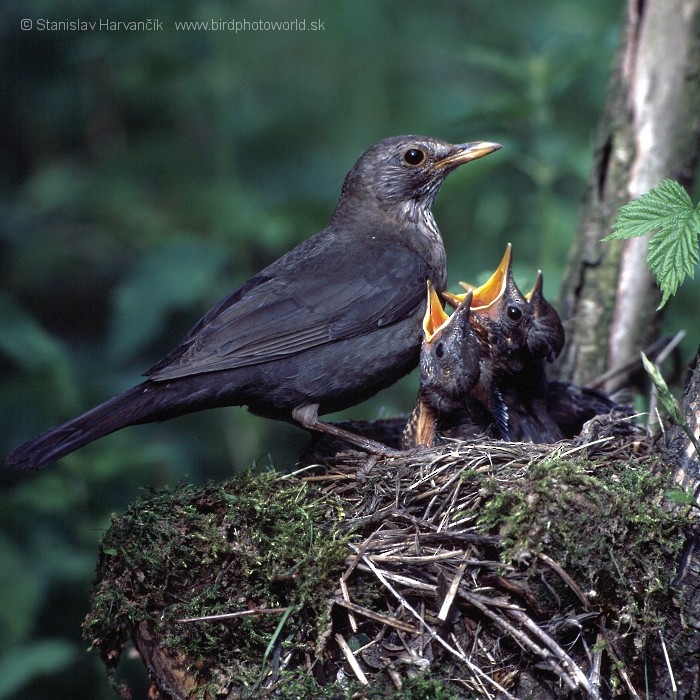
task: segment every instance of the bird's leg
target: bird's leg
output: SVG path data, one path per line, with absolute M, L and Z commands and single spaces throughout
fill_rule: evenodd
M 334 425 L 318 421 L 318 404 L 307 404 L 293 408 L 292 416 L 300 425 L 307 429 L 331 435 L 374 455 L 387 457 L 392 456 L 403 456 L 405 453 L 387 446 L 377 441 L 362 436 Z

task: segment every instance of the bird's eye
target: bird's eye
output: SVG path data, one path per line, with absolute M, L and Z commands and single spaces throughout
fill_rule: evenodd
M 404 161 L 408 164 L 414 166 L 418 165 L 423 162 L 425 158 L 425 154 L 421 149 L 411 148 L 404 153 Z
M 442 358 L 444 354 L 444 347 L 442 342 L 439 342 L 435 348 L 435 354 L 438 359 Z
M 508 318 L 514 321 L 518 321 L 522 316 L 522 310 L 515 306 L 509 306 L 507 309 L 507 314 Z

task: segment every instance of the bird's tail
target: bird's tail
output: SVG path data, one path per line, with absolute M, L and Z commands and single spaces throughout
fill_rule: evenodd
M 38 469 L 51 464 L 67 454 L 95 440 L 126 426 L 160 418 L 156 414 L 156 406 L 159 401 L 159 391 L 153 391 L 153 383 L 146 381 L 77 417 L 63 423 L 42 434 L 23 443 L 10 453 L 6 460 L 6 464 L 24 471 Z

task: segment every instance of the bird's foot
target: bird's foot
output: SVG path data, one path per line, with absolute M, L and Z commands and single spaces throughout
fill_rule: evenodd
M 388 446 L 375 440 L 370 439 L 334 425 L 318 421 L 310 429 L 330 435 L 361 449 L 378 458 L 400 457 L 405 456 L 405 452 Z
M 405 452 L 388 446 L 384 444 L 335 425 L 318 421 L 318 405 L 307 405 L 293 409 L 292 415 L 294 419 L 305 428 L 329 435 L 361 449 L 366 452 L 379 458 L 396 457 L 405 456 Z

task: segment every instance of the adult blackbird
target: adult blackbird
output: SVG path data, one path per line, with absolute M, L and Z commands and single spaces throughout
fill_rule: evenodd
M 443 243 L 430 209 L 445 176 L 460 165 L 498 150 L 500 144 L 481 142 L 453 145 L 431 137 L 401 136 L 380 141 L 365 152 L 345 178 L 338 204 L 327 227 L 291 250 L 229 295 L 197 322 L 173 351 L 148 371 L 146 381 L 95 408 L 17 447 L 6 461 L 23 469 L 37 469 L 96 439 L 128 425 L 162 420 L 207 408 L 231 405 L 247 405 L 252 412 L 272 418 L 295 421 L 304 427 L 334 434 L 366 449 L 382 451 L 381 445 L 318 421 L 318 415 L 356 404 L 396 381 L 416 365 L 420 347 L 420 325 L 424 310 L 426 279 L 442 292 L 446 281 L 446 259 Z
M 470 323 L 471 292 L 467 293 L 451 316 L 447 315 L 433 286 L 429 281 L 427 307 L 423 323 L 424 336 L 419 359 L 420 385 L 417 401 L 402 437 L 402 447 L 420 445 L 434 446 L 438 433 L 442 433 L 441 417 L 451 415 L 463 409 L 470 392 L 479 380 L 479 369 L 480 347 Z

